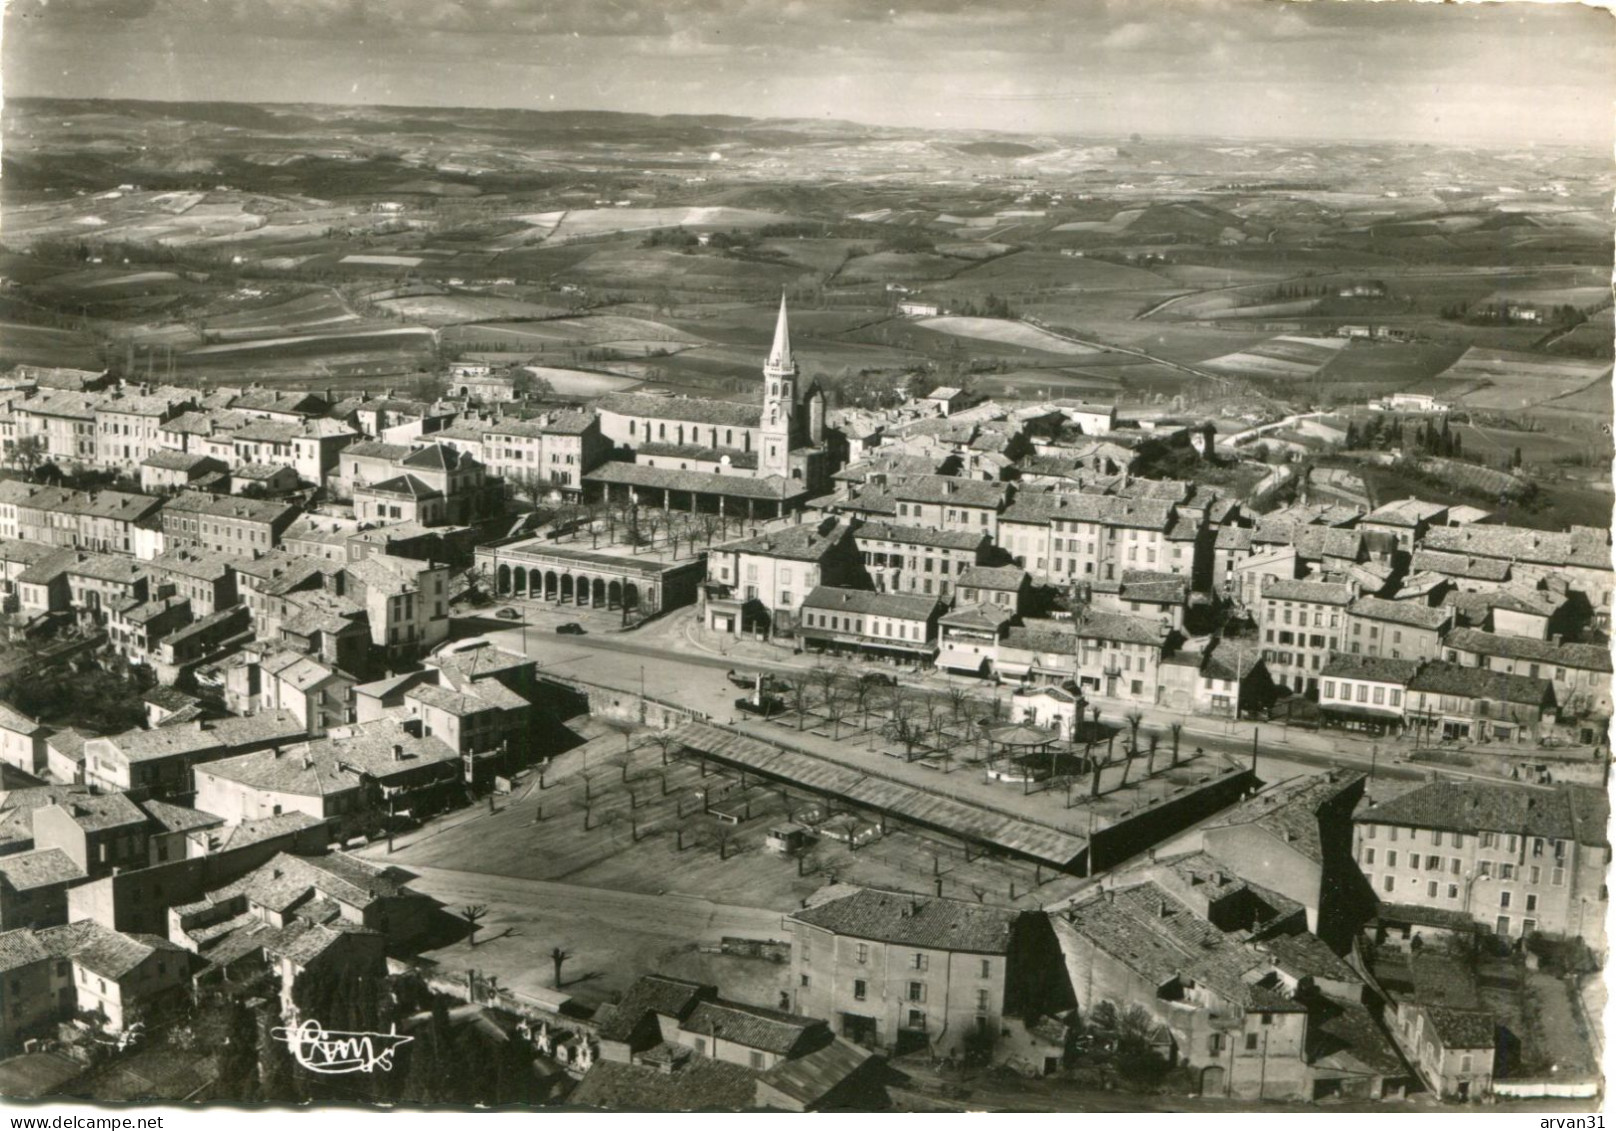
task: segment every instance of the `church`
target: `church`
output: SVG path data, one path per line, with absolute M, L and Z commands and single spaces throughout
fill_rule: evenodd
M 772 346 L 763 367 L 762 404 L 635 394 L 609 395 L 597 403 L 602 435 L 613 444 L 615 459 L 584 475 L 586 499 L 601 502 L 635 501 L 641 505 L 759 519 L 778 517 L 800 510 L 808 498 L 828 491 L 836 465 L 836 436 L 827 433 L 824 392 L 815 381 L 804 388 L 792 350 L 787 305 L 782 295 Z

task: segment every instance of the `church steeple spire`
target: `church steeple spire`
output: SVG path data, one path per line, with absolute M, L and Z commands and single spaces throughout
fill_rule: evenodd
M 785 294 L 783 290 L 772 347 L 766 362 L 765 373 L 770 376 L 796 375 L 796 366 L 792 358 L 787 310 Z

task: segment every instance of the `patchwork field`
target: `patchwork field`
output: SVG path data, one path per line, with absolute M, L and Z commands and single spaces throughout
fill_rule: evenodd
M 28 364 L 65 366 L 80 368 L 99 368 L 99 355 L 91 338 L 82 332 L 3 321 L 0 325 L 0 361 L 7 365 Z
M 918 324 L 932 330 L 956 336 L 989 341 L 1056 354 L 1079 355 L 1101 352 L 1092 347 L 1073 342 L 1024 323 L 1001 319 L 970 317 L 942 316 L 918 320 Z
M 1282 335 L 1252 347 L 1203 362 L 1203 367 L 1220 372 L 1255 376 L 1300 378 L 1313 375 L 1332 362 L 1346 345 L 1346 339 L 1310 338 Z
M 837 281 L 851 282 L 860 280 L 914 282 L 946 279 L 968 266 L 968 261 L 941 255 L 883 251 L 850 259 L 842 269 Z

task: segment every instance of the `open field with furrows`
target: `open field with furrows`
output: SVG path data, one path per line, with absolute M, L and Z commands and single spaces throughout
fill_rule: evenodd
M 745 258 L 716 251 L 676 251 L 667 249 L 631 247 L 600 250 L 558 272 L 556 277 L 601 288 L 615 288 L 643 294 L 647 288 L 663 287 L 693 294 L 715 290 L 750 293 L 777 291 L 800 278 L 805 270 L 797 265 Z
M 1545 308 L 1567 305 L 1580 310 L 1589 310 L 1611 303 L 1611 288 L 1607 286 L 1529 287 L 1521 289 L 1501 289 L 1486 296 L 1482 301 L 1482 305 L 1500 305 L 1506 303 L 1518 305 L 1530 305 Z
M 1062 293 L 1085 294 L 1110 291 L 1134 291 L 1143 292 L 1180 289 L 1170 281 L 1148 269 L 1110 263 L 1096 259 L 1065 256 L 1055 252 L 1021 251 L 972 266 L 949 281 L 941 290 L 946 294 L 978 298 L 990 292 L 1015 300 L 1021 296 L 1043 296 Z
M 1317 372 L 1333 361 L 1346 344 L 1346 339 L 1307 338 L 1281 335 L 1253 347 L 1202 362 L 1205 368 L 1230 374 L 1269 377 L 1307 377 Z
M 876 247 L 876 241 L 866 239 L 778 237 L 761 240 L 756 247 L 765 254 L 780 256 L 800 270 L 827 273 L 836 271 L 849 256 L 867 255 Z
M 894 282 L 905 283 L 932 282 L 945 279 L 971 266 L 972 260 L 922 252 L 879 251 L 848 260 L 836 277 L 836 283 L 847 284 L 862 282 Z
M 375 305 L 394 312 L 411 321 L 430 326 L 446 326 L 467 323 L 530 318 L 538 319 L 558 317 L 566 313 L 563 309 L 506 297 L 455 292 L 432 295 L 412 295 L 377 300 Z
M 538 322 L 490 322 L 464 325 L 445 332 L 458 336 L 476 336 L 485 332 L 509 336 L 534 342 L 587 346 L 626 341 L 663 343 L 670 347 L 702 344 L 700 339 L 662 322 L 620 315 L 605 314 L 554 319 Z
M 1522 409 L 1576 392 L 1598 380 L 1608 379 L 1612 368 L 1608 362 L 1575 359 L 1503 350 L 1472 348 L 1440 375 L 1448 379 L 1486 380 L 1487 386 L 1463 396 L 1462 403 L 1473 408 L 1504 410 Z
M 1572 435 L 1561 429 L 1530 431 L 1473 423 L 1452 426 L 1461 437 L 1462 449 L 1467 456 L 1482 460 L 1495 467 L 1507 462 L 1517 449 L 1522 453 L 1523 462 L 1529 466 L 1563 461 L 1608 462 L 1611 454 L 1611 440 L 1601 432 L 1595 437 L 1587 435 Z
M 1544 352 L 1555 355 L 1610 359 L 1616 340 L 1616 332 L 1613 328 L 1613 313 L 1610 307 L 1591 315 L 1588 321 L 1576 327 L 1569 332 L 1550 341 L 1543 347 Z
M 974 378 L 974 387 L 979 393 L 991 397 L 1034 399 L 1072 397 L 1093 397 L 1108 402 L 1115 400 L 1121 393 L 1127 381 L 1128 367 L 1116 366 L 1103 371 L 1085 371 L 1071 367 L 1029 368 L 1016 369 L 1003 373 L 981 373 Z
M 551 242 L 561 242 L 616 233 L 682 227 L 692 231 L 744 230 L 794 222 L 799 218 L 790 215 L 736 208 L 687 206 L 662 208 L 610 208 L 567 211 L 549 236 Z
M 423 327 L 388 328 L 360 329 L 338 333 L 267 338 L 198 347 L 176 355 L 177 364 L 184 369 L 199 369 L 236 379 L 259 378 L 285 380 L 301 375 L 315 381 L 331 376 L 381 375 L 416 371 L 433 364 L 435 357 L 435 332 Z
M 93 339 L 82 331 L 50 328 L 9 321 L 0 321 L 0 362 L 8 365 L 27 364 L 101 369 L 100 356 Z
M 991 318 L 948 316 L 921 318 L 916 324 L 934 331 L 955 336 L 1055 354 L 1084 355 L 1099 352 L 1092 347 L 1072 341 L 1019 321 Z
M 1434 377 L 1451 366 L 1463 352 L 1463 345 L 1442 343 L 1407 343 L 1350 341 L 1317 374 L 1325 390 L 1340 385 L 1372 386 L 1393 391 Z

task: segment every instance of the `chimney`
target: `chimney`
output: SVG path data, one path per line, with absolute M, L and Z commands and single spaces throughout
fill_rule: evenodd
M 1554 645 L 1559 646 L 1562 642 L 1562 634 L 1558 633 L 1554 633 L 1551 638 Z
M 392 748 L 392 757 L 394 761 L 403 761 L 404 749 L 402 745 L 395 743 Z

